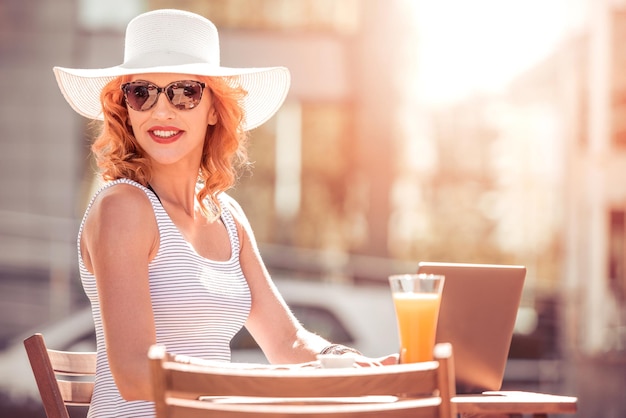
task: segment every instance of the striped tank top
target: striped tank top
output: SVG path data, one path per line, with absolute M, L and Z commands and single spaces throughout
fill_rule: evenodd
M 153 402 L 141 401 L 126 402 L 121 396 L 115 384 L 108 364 L 95 277 L 86 268 L 80 252 L 80 241 L 86 217 L 97 195 L 103 190 L 121 183 L 130 184 L 143 190 L 152 204 L 160 236 L 160 244 L 156 255 L 149 265 L 149 283 L 155 323 L 157 344 L 164 344 L 170 352 L 204 359 L 230 362 L 230 341 L 244 324 L 249 314 L 251 303 L 250 291 L 239 262 L 240 246 L 236 224 L 224 201 L 229 197 L 220 195 L 221 218 L 227 229 L 231 245 L 231 258 L 227 261 L 212 261 L 197 254 L 192 245 L 185 240 L 162 206 L 158 198 L 152 191 L 133 181 L 126 179 L 121 179 L 106 184 L 94 196 L 88 206 L 78 234 L 78 248 L 79 268 L 83 287 L 91 303 L 96 333 L 97 351 L 97 365 L 95 386 L 88 417 L 98 418 L 121 417 L 155 417 Z

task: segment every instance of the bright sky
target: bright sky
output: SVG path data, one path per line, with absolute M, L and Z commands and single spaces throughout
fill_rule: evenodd
M 415 7 L 419 39 L 419 61 L 420 77 L 416 89 L 421 100 L 430 103 L 445 103 L 462 97 L 473 90 L 496 90 L 516 75 L 550 53 L 567 32 L 580 27 L 588 13 L 586 6 L 589 0 L 418 0 L 410 3 Z

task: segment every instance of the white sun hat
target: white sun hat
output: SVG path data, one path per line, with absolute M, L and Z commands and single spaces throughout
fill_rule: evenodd
M 73 109 L 81 115 L 91 119 L 104 119 L 100 101 L 100 93 L 105 85 L 118 76 L 147 73 L 174 73 L 190 75 L 232 77 L 232 84 L 240 86 L 248 92 L 241 104 L 245 113 L 243 129 L 247 131 L 258 127 L 274 115 L 285 100 L 290 84 L 290 73 L 286 67 L 243 68 L 220 67 L 220 52 L 218 32 L 214 24 L 202 16 L 186 11 L 170 9 L 164 9 L 144 13 L 134 18 L 127 26 L 125 41 L 124 61 L 121 65 L 99 69 L 77 69 L 58 67 L 53 68 L 56 79 L 63 95 Z

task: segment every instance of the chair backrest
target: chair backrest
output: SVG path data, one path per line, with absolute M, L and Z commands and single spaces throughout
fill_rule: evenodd
M 212 412 L 219 417 L 266 417 L 287 416 L 310 417 L 409 417 L 456 418 L 456 409 L 450 400 L 455 394 L 455 384 L 451 344 L 439 344 L 435 351 L 435 361 L 391 366 L 331 369 L 301 368 L 241 368 L 183 364 L 171 360 L 163 346 L 152 346 L 149 353 L 152 373 L 156 414 L 158 418 L 186 418 L 206 416 Z
M 42 335 L 38 333 L 25 339 L 24 344 L 41 397 L 44 409 L 48 418 L 69 418 L 68 405 L 86 406 L 90 405 L 94 384 L 93 379 L 96 369 L 96 352 L 71 352 L 48 349 Z

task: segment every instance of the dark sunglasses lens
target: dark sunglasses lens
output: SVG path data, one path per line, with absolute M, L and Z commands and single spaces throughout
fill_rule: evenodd
M 191 109 L 197 106 L 200 102 L 202 97 L 203 89 L 202 83 L 191 81 L 182 81 L 173 83 L 167 86 L 165 90 L 167 96 L 170 102 L 178 109 Z
M 156 103 L 158 94 L 156 86 L 147 83 L 140 82 L 136 83 L 129 83 L 124 90 L 128 105 L 133 109 L 139 111 L 144 111 L 149 109 Z

